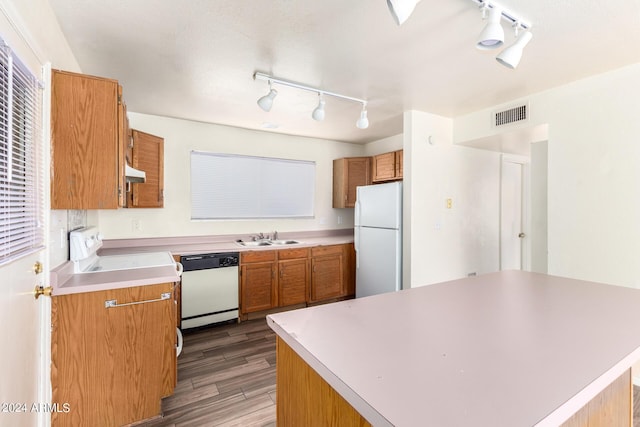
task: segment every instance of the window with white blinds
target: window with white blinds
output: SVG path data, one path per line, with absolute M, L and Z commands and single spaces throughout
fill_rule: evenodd
M 315 162 L 305 161 L 191 151 L 191 218 L 195 220 L 218 219 L 282 218 L 308 218 L 314 216 Z
M 38 250 L 44 247 L 43 218 L 43 157 L 41 139 L 41 119 L 42 89 L 38 80 L 17 57 L 1 38 L 0 41 L 0 265 Z

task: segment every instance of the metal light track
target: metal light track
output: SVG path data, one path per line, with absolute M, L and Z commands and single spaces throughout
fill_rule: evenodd
M 323 95 L 326 95 L 351 101 L 361 103 L 364 108 L 368 104 L 366 100 L 348 96 L 315 88 L 298 83 L 281 79 L 259 72 L 255 72 L 253 76 L 254 80 L 259 80 L 271 82 L 273 84 L 278 84 L 291 87 L 316 93 Z

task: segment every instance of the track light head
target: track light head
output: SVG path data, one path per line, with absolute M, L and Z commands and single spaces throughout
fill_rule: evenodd
M 363 108 L 360 114 L 360 116 L 356 123 L 356 127 L 360 129 L 364 129 L 368 128 L 369 124 L 369 121 L 367 117 L 367 112 L 364 105 L 363 104 Z
M 409 17 L 411 15 L 417 4 L 421 0 L 387 0 L 387 4 L 391 14 L 393 18 L 397 25 L 402 25 Z
M 504 31 L 500 23 L 502 16 L 502 9 L 495 5 L 493 5 L 489 13 L 488 22 L 478 37 L 476 47 L 481 50 L 488 50 L 500 47 L 504 42 Z
M 263 110 L 267 112 L 271 110 L 273 103 L 274 100 L 278 93 L 275 89 L 271 88 L 271 84 L 269 84 L 270 88 L 270 90 L 268 94 L 260 98 L 257 102 L 258 106 Z
M 360 103 L 362 106 L 362 111 L 360 117 L 356 123 L 357 127 L 363 129 L 367 128 L 369 124 L 366 111 L 367 101 L 364 99 L 357 98 L 315 88 L 291 81 L 281 79 L 259 72 L 254 72 L 253 76 L 254 80 L 260 80 L 268 82 L 270 90 L 268 94 L 260 98 L 257 102 L 260 107 L 265 111 L 270 111 L 274 99 L 277 95 L 277 91 L 272 88 L 272 84 L 278 84 L 306 91 L 311 91 L 318 94 L 319 100 L 317 107 L 312 111 L 312 117 L 314 120 L 321 121 L 325 119 L 325 102 L 324 97 L 329 96 L 338 98 L 349 101 Z
M 496 58 L 499 63 L 509 68 L 514 69 L 517 67 L 521 59 L 524 47 L 527 45 L 532 38 L 533 34 L 529 31 L 524 31 L 526 32 L 521 33 L 513 44 L 502 51 Z
M 313 110 L 312 114 L 312 118 L 317 121 L 323 121 L 325 117 L 325 112 L 324 108 L 325 104 L 325 100 L 321 98 L 323 97 L 319 93 L 319 101 L 317 107 Z

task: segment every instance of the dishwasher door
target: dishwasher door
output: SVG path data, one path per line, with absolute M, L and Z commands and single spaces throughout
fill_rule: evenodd
M 238 309 L 239 305 L 238 298 L 239 291 L 238 286 L 238 266 L 234 266 L 182 272 L 182 314 L 181 325 L 182 329 L 187 329 L 226 321 L 238 318 Z

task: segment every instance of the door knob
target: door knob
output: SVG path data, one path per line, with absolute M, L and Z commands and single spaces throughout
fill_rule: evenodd
M 35 299 L 37 299 L 42 295 L 51 297 L 53 293 L 53 288 L 50 286 L 44 287 L 40 285 L 36 285 L 34 292 Z
M 525 237 L 525 233 L 524 232 L 520 232 L 518 236 L 519 238 L 523 238 Z

